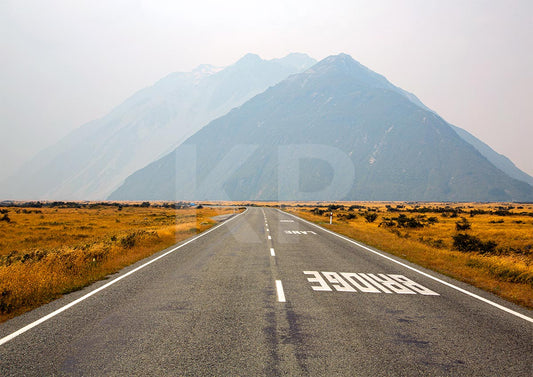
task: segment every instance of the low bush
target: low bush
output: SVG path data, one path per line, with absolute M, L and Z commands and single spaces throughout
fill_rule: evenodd
M 464 217 L 462 217 L 460 221 L 458 221 L 455 223 L 457 232 L 458 231 L 463 231 L 471 229 L 471 223 Z
M 375 221 L 376 220 L 378 216 L 377 213 L 373 212 L 367 212 L 363 215 L 367 222 L 371 223 Z
M 404 214 L 401 214 L 396 218 L 393 219 L 397 221 L 398 227 L 409 228 L 421 228 L 425 225 L 421 222 L 422 218 L 422 217 L 417 218 L 411 217 L 409 217 Z
M 481 254 L 490 253 L 494 253 L 497 245 L 497 243 L 491 240 L 487 241 L 481 241 L 478 237 L 472 236 L 464 233 L 460 233 L 453 236 L 453 245 L 455 249 L 463 252 L 480 252 Z

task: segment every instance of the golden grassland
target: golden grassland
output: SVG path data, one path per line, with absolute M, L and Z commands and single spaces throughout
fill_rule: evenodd
M 357 203 L 334 203 L 334 206 L 344 206 L 333 210 L 333 225 L 329 224 L 330 210 L 327 204 L 321 203 L 317 206 L 307 203 L 297 206 L 285 205 L 284 209 L 336 232 L 347 236 L 420 265 L 494 293 L 508 300 L 529 308 L 533 308 L 533 204 L 512 204 L 498 203 L 486 204 L 464 203 L 459 204 L 439 203 L 393 203 L 359 202 Z M 477 237 L 478 243 L 456 244 L 453 237 L 459 234 L 466 234 L 469 240 Z M 456 223 L 464 224 L 465 217 L 468 229 L 458 230 Z M 283 203 L 276 203 L 284 207 Z
M 59 297 L 64 294 L 81 288 L 150 255 L 207 229 L 216 224 L 212 217 L 233 212 L 234 208 L 212 207 L 178 209 L 158 207 L 122 206 L 99 204 L 80 208 L 50 207 L 36 208 L 0 208 L 0 322 L 8 319 Z

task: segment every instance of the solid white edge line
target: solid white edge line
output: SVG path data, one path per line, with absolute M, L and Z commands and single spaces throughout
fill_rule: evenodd
M 447 282 L 417 269 L 383 254 L 347 237 L 336 233 L 311 222 L 290 213 L 281 211 L 282 210 L 276 209 L 280 212 L 291 216 L 304 222 L 314 226 L 326 232 L 327 232 L 356 245 L 364 249 L 393 262 L 424 276 L 463 293 L 493 306 L 508 313 L 533 323 L 533 318 L 527 316 L 492 301 Z
M 276 280 L 276 287 L 278 299 L 278 302 L 286 302 L 286 301 L 285 297 L 281 280 Z
M 271 256 L 275 256 L 275 252 L 274 248 L 270 248 L 270 250 Z
M 64 306 L 33 322 L 10 334 L 0 339 L 0 345 L 4 344 L 31 329 L 48 320 L 83 301 L 95 294 L 105 289 L 132 274 L 140 270 L 156 261 L 181 248 L 225 224 L 245 213 L 248 209 L 245 210 L 245 211 L 214 227 L 200 234 L 180 245 L 149 261 L 140 266 L 94 290 Z

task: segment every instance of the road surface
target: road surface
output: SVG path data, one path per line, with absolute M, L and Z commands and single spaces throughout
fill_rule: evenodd
M 513 305 L 490 294 L 355 243 L 276 209 L 253 207 L 194 239 L 165 250 L 81 291 L 76 292 L 0 325 L 0 376 L 41 376 L 48 375 L 101 376 L 105 375 L 242 376 L 517 376 L 533 376 L 533 316 L 531 311 Z

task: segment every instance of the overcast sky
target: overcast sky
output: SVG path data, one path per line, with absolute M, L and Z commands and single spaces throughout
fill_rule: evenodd
M 520 168 L 533 176 L 533 1 L 494 0 L 484 1 L 471 0 L 305 1 L 276 0 L 262 1 L 213 1 L 55 0 L 0 0 L 0 136 L 0 179 L 9 174 L 25 160 L 84 123 L 104 115 L 136 91 L 175 71 L 190 71 L 199 64 L 230 65 L 250 51 L 267 59 L 281 57 L 291 52 L 304 52 L 318 60 L 343 51 L 400 87 L 413 93 L 449 122 L 467 130 L 513 161 Z

